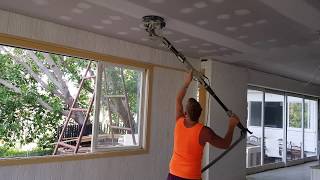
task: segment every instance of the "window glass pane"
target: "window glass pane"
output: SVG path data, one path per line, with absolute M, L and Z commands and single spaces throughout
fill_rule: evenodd
M 247 167 L 250 167 L 257 166 L 261 165 L 261 140 L 262 135 L 261 120 L 262 106 L 263 92 L 261 91 L 251 90 L 249 89 L 247 93 L 248 111 L 248 120 L 247 118 L 248 129 L 254 133 L 252 134 L 247 134 L 246 161 Z
M 287 160 L 296 160 L 301 158 L 302 150 L 302 144 L 303 146 L 302 139 L 303 135 L 301 134 L 303 133 L 302 128 L 302 119 L 303 113 L 302 109 L 303 99 L 298 97 L 288 96 L 287 99 L 287 111 L 288 115 L 287 116 L 288 120 L 287 127 Z
M 265 93 L 265 104 L 264 111 L 265 109 L 264 118 L 264 128 L 265 134 L 263 146 L 264 148 L 264 164 L 266 164 L 278 162 L 282 161 L 283 151 L 283 126 L 284 112 L 284 96 L 282 95 L 275 94 L 269 93 Z
M 124 147 L 125 146 L 140 146 L 140 134 L 142 134 L 140 128 L 142 116 L 141 109 L 141 97 L 143 77 L 143 71 L 141 70 L 118 66 L 104 63 L 103 65 L 101 87 L 101 95 L 100 100 L 98 137 L 97 139 L 96 148 Z
M 304 155 L 305 157 L 316 156 L 317 152 L 317 114 L 318 112 L 317 101 L 313 100 L 305 99 L 304 114 Z
M 0 46 L 0 118 L 1 122 L 0 131 L 0 157 L 22 157 L 52 155 L 57 141 L 63 127 L 64 121 L 68 116 L 71 107 L 76 97 L 82 77 L 90 61 L 78 58 L 61 55 L 5 46 Z M 79 97 L 74 105 L 78 110 L 71 113 L 70 118 L 70 122 L 66 127 L 62 137 L 62 141 L 70 145 L 75 145 L 81 129 L 84 123 L 86 111 L 79 110 L 81 108 L 88 109 L 90 100 L 94 90 L 94 80 L 90 78 L 85 81 Z M 92 116 L 90 115 L 89 120 L 85 126 L 83 135 L 85 140 L 82 141 L 79 152 L 88 152 L 90 149 L 90 140 Z M 57 154 L 73 153 L 73 150 L 63 147 L 59 147 Z M 96 67 L 95 62 L 92 62 L 87 76 L 94 76 Z
M 265 117 L 264 123 L 265 121 L 265 127 L 276 128 L 282 128 L 283 126 L 283 102 L 279 102 L 275 101 L 276 102 L 265 102 L 265 114 L 264 119 Z
M 252 101 L 247 103 L 250 103 L 249 107 L 251 108 L 249 112 L 250 112 L 250 118 L 249 125 L 252 126 L 261 126 L 262 104 L 262 102 L 256 101 Z

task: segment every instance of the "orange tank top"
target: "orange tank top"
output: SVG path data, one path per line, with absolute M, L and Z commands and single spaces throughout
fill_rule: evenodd
M 199 123 L 196 124 L 192 127 L 188 128 L 184 126 L 185 117 L 181 117 L 177 120 L 174 132 L 174 145 L 173 154 L 170 163 L 170 173 L 176 176 L 188 179 L 201 179 L 201 169 L 203 150 L 204 146 L 199 143 L 199 139 L 201 128 L 202 130 L 203 125 Z

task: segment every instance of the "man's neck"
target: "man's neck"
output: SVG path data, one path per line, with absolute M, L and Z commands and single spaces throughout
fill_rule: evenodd
M 187 117 L 186 117 L 184 122 L 185 126 L 189 128 L 190 127 L 194 126 L 194 125 L 198 123 L 194 121 L 192 121 Z

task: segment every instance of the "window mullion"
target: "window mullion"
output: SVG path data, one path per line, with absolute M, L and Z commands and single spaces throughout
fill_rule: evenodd
M 98 63 L 96 73 L 95 93 L 95 97 L 94 112 L 94 118 L 93 122 L 91 148 L 91 152 L 95 152 L 98 137 L 99 127 L 99 119 L 100 109 L 101 91 L 101 83 L 97 83 L 102 81 L 102 67 L 103 63 L 99 62 Z
M 305 100 L 303 97 L 302 106 L 302 114 L 301 112 L 302 116 L 302 119 L 301 117 L 302 121 L 302 140 L 301 155 L 302 160 L 304 157 L 304 135 L 305 137 L 304 130 L 304 120 L 305 110 L 304 112 L 305 104 Z
M 283 125 L 284 123 L 283 128 L 283 144 L 282 146 L 283 150 L 283 154 L 281 155 L 283 155 L 282 159 L 283 157 L 283 161 L 286 165 L 287 161 L 287 134 L 288 118 L 288 100 L 286 92 L 284 95 L 284 105 L 283 109 L 284 116 Z
M 264 143 L 265 139 L 264 141 L 265 132 L 264 127 L 264 123 L 265 119 L 264 121 L 265 105 L 265 91 L 263 91 L 262 105 L 261 108 L 262 106 L 261 113 L 261 129 L 262 133 L 261 144 L 262 142 L 261 147 L 261 165 L 264 165 L 264 147 L 265 141 Z

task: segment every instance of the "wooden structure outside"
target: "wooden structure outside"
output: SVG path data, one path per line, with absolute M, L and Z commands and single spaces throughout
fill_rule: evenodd
M 118 95 L 110 95 L 108 94 L 106 95 L 107 99 L 107 103 L 108 113 L 109 123 L 108 125 L 111 132 L 112 141 L 112 145 L 116 145 L 115 144 L 114 140 L 116 139 L 115 136 L 119 130 L 130 132 L 131 132 L 133 143 L 135 145 L 136 145 L 136 141 L 135 137 L 134 132 L 133 120 L 131 115 L 130 108 L 128 100 L 128 95 L 126 86 L 124 78 L 123 68 L 120 68 L 120 73 L 121 81 L 124 94 Z M 124 102 L 126 110 L 128 115 L 129 127 L 122 127 L 118 124 L 114 122 L 113 123 L 112 112 L 113 112 L 110 104 L 110 100 L 113 98 L 121 98 Z M 106 80 L 106 85 L 108 88 L 108 84 Z
M 92 111 L 93 103 L 95 98 L 95 94 L 93 93 L 89 103 L 89 107 L 86 109 L 80 108 L 76 108 L 76 105 L 80 95 L 80 93 L 86 79 L 87 80 L 93 78 L 95 78 L 95 76 L 87 76 L 88 73 L 90 69 L 92 62 L 91 60 L 89 63 L 82 79 L 79 86 L 78 91 L 70 109 L 67 117 L 64 123 L 64 125 L 60 134 L 54 150 L 53 155 L 57 155 L 59 147 L 63 147 L 65 148 L 72 149 L 75 155 L 78 152 L 80 144 L 82 140 L 83 134 L 87 123 L 89 119 L 90 113 Z M 84 112 L 85 114 L 85 118 L 78 137 L 76 138 L 68 139 L 64 139 L 63 136 L 65 132 L 70 121 L 71 117 L 74 112 Z M 75 146 L 67 143 L 67 142 L 76 141 Z

